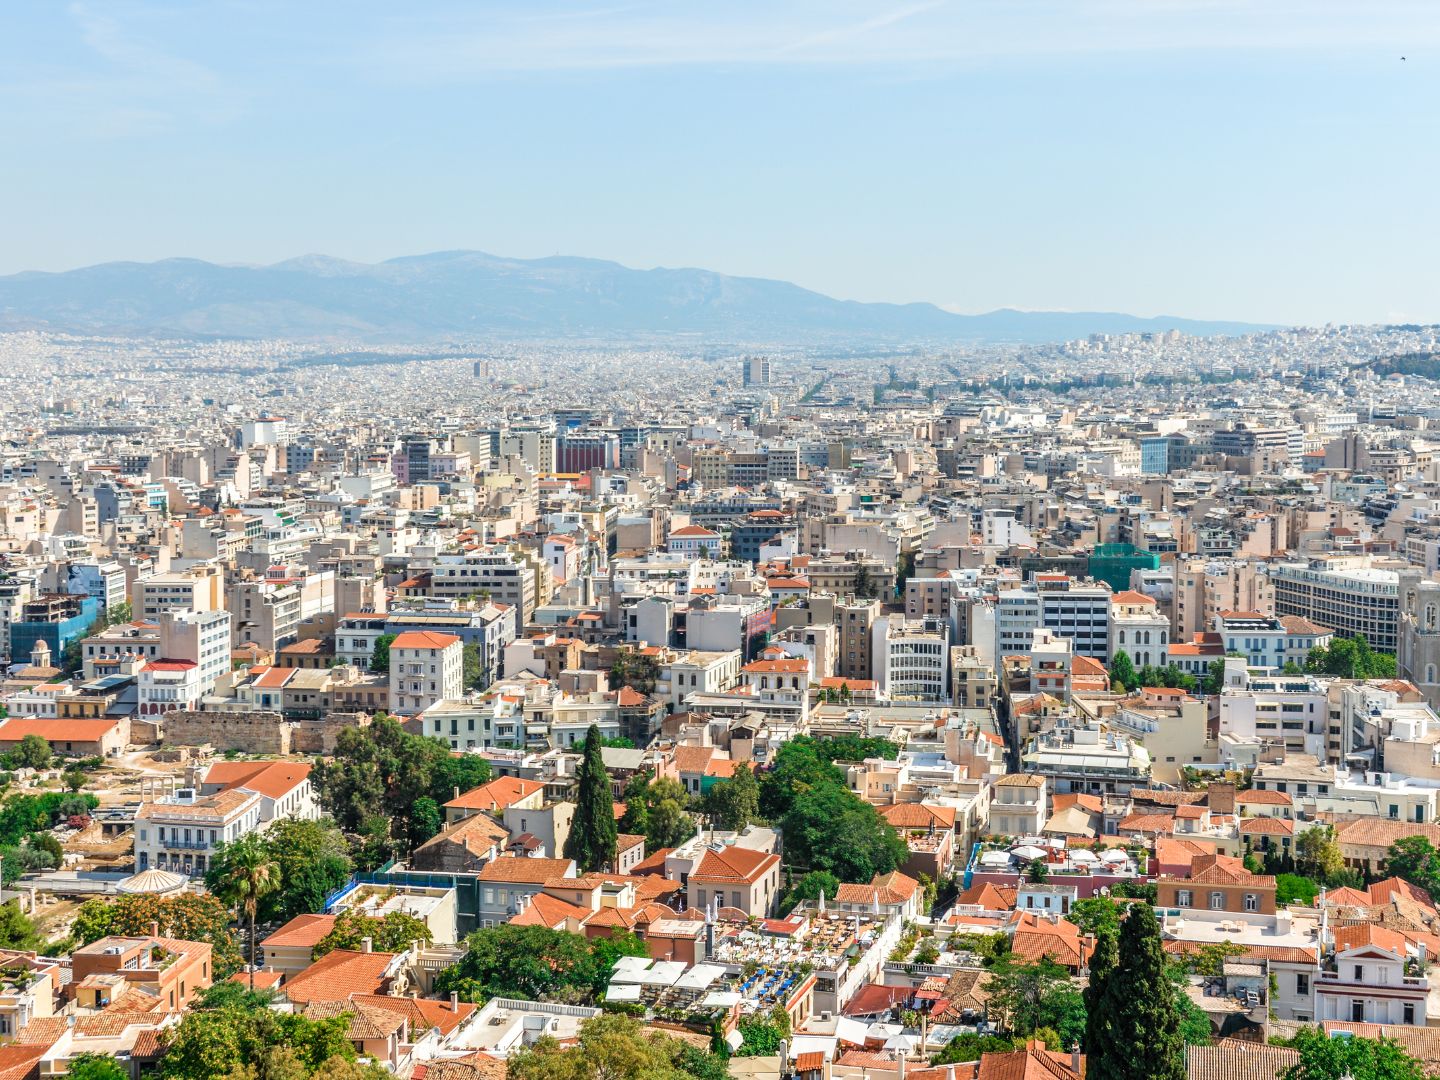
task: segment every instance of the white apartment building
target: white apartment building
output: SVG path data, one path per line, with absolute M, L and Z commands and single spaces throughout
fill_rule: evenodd
M 1394 653 L 1398 650 L 1399 612 L 1399 576 L 1397 571 L 1372 567 L 1368 557 L 1338 557 L 1312 560 L 1308 563 L 1282 563 L 1270 568 L 1276 614 L 1298 616 L 1343 636 L 1364 636 L 1371 647 L 1379 651 Z
M 1111 659 L 1120 651 L 1126 652 L 1137 669 L 1146 666 L 1165 666 L 1170 628 L 1170 621 L 1160 612 L 1157 600 L 1137 591 L 1124 591 L 1111 596 L 1108 655 Z
M 169 660 L 187 660 L 195 663 L 201 695 L 211 693 L 220 679 L 231 670 L 231 615 L 226 609 L 201 612 L 165 612 L 160 619 L 159 657 Z
M 949 630 L 948 619 L 928 618 L 912 621 L 893 616 L 876 620 L 873 630 L 872 655 L 878 693 L 895 701 L 948 702 L 949 670 Z
M 184 570 L 157 573 L 141 579 L 135 584 L 134 618 L 149 622 L 157 622 L 163 613 L 169 611 L 212 611 L 225 607 L 223 574 L 219 565 L 203 564 Z
M 492 601 L 519 609 L 521 626 L 530 621 L 536 602 L 536 570 L 508 550 L 438 555 L 430 569 L 432 596 L 459 599 L 487 594 Z
M 420 713 L 438 701 L 462 697 L 464 688 L 463 667 L 463 643 L 457 636 L 429 631 L 408 631 L 397 636 L 390 646 L 390 706 L 393 712 L 405 715 Z
M 1312 676 L 1267 674 L 1249 669 L 1238 657 L 1226 662 L 1226 677 L 1219 700 L 1219 734 L 1244 741 L 1284 747 L 1287 752 L 1308 754 L 1320 761 L 1326 760 L 1330 709 L 1326 687 Z
M 1298 616 L 1273 617 L 1251 612 L 1225 611 L 1216 616 L 1213 630 L 1221 636 L 1226 653 L 1236 653 L 1244 657 L 1250 666 L 1278 671 L 1290 663 L 1303 668 L 1311 648 L 1328 646 L 1333 639 L 1333 634 Z
M 199 796 L 194 788 L 183 788 L 173 794 L 143 801 L 136 812 L 134 830 L 135 865 L 137 872 L 155 868 L 197 877 L 204 875 L 217 848 L 261 827 L 261 797 L 257 792 L 235 789 L 208 796 Z
M 1026 654 L 1036 629 L 1047 629 L 1074 642 L 1075 653 L 1103 661 L 1108 660 L 1110 645 L 1110 620 L 1112 593 L 1106 585 L 1082 585 L 1065 575 L 1039 574 L 1032 583 L 999 593 L 996 604 L 996 657 Z

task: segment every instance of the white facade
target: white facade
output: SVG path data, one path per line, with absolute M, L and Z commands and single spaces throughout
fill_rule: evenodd
M 460 638 L 453 635 L 424 631 L 410 631 L 396 636 L 390 648 L 390 695 L 391 709 L 399 714 L 412 715 L 423 711 L 440 700 L 461 698 L 464 688 L 463 665 L 463 645 Z

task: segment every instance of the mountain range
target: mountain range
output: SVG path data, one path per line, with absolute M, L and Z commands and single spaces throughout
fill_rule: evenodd
M 571 257 L 513 259 L 472 251 L 450 251 L 364 264 L 314 254 L 267 266 L 227 265 L 180 257 L 151 263 L 113 262 L 58 273 L 26 272 L 0 277 L 0 330 L 35 329 L 106 335 L 405 341 L 503 338 L 524 340 L 680 338 L 709 342 L 800 344 L 850 340 L 868 343 L 1037 342 L 1068 340 L 1094 333 L 1120 333 L 1174 329 L 1193 335 L 1236 335 L 1273 327 L 1245 323 L 1161 317 L 1145 318 L 1119 313 L 998 310 L 978 315 L 959 315 L 927 303 L 892 304 L 841 301 L 784 281 L 732 276 L 699 269 L 632 269 L 610 261 Z

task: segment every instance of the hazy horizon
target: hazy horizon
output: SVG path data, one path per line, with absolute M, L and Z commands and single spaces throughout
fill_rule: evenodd
M 1228 0 L 1061 0 L 703 6 L 666 4 L 429 5 L 402 14 L 378 3 L 289 5 L 267 0 L 186 5 L 121 1 L 9 9 L 0 14 L 0 132 L 8 148 L 0 195 L 13 210 L 0 251 L 0 274 L 180 257 L 265 266 L 310 252 L 367 263 L 423 252 L 469 248 L 522 259 L 567 254 L 639 267 L 689 267 L 790 282 L 841 300 L 933 303 L 952 311 L 1095 311 L 1286 324 L 1440 321 L 1440 269 L 1427 251 L 1440 214 L 1431 190 L 1440 160 L 1433 101 L 1440 100 L 1440 11 L 1413 0 L 1255 4 Z

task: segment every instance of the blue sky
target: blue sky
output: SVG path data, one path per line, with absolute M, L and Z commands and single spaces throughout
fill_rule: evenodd
M 439 249 L 471 248 L 524 257 L 563 253 L 781 278 L 848 299 L 933 302 L 964 312 L 1002 307 L 1109 310 L 1284 322 L 1440 320 L 1440 3 L 1430 0 L 965 0 L 880 3 L 624 2 L 432 2 L 10 0 L 0 17 L 0 273 L 182 255 L 228 262 L 270 262 L 313 251 L 366 261 Z

